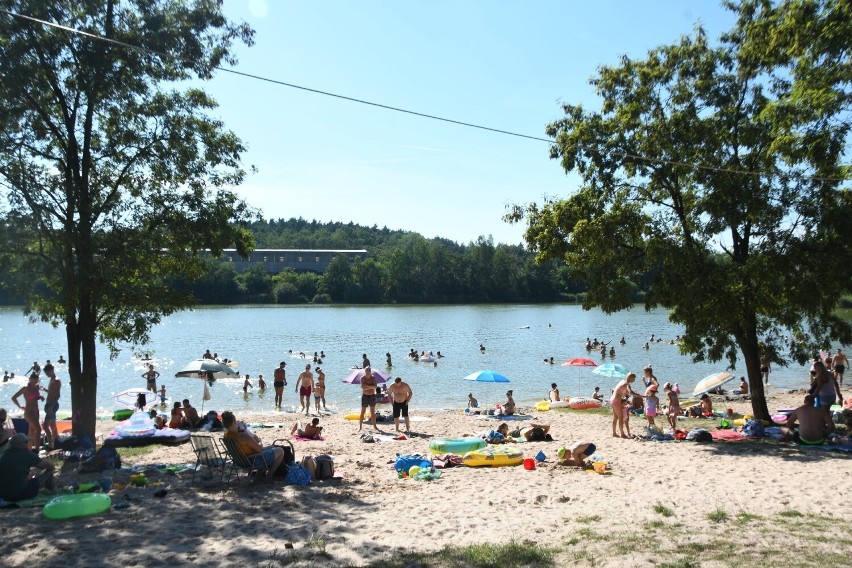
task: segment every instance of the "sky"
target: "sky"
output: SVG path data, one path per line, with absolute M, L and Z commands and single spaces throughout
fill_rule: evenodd
M 589 81 L 599 66 L 616 63 L 621 55 L 639 58 L 658 45 L 674 42 L 700 22 L 714 39 L 733 25 L 734 17 L 715 0 L 634 2 L 625 0 L 512 2 L 469 0 L 417 2 L 359 1 L 224 0 L 225 13 L 231 20 L 248 22 L 256 31 L 254 47 L 237 46 L 238 71 L 372 102 L 542 138 L 547 124 L 562 117 L 561 103 L 579 104 L 598 110 L 600 103 Z M 541 202 L 545 196 L 564 197 L 577 189 L 579 178 L 549 158 L 549 144 L 403 114 L 221 72 L 202 87 L 220 103 L 215 114 L 247 144 L 243 164 L 257 168 L 236 191 L 267 219 L 299 217 L 323 222 L 338 221 L 418 232 L 428 238 L 441 237 L 465 244 L 491 235 L 496 243 L 522 244 L 524 224 L 512 225 L 501 220 L 508 205 Z

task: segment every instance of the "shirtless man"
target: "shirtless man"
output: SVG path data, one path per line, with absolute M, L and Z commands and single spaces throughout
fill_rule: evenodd
M 318 365 L 315 369 L 317 376 L 317 380 L 314 386 L 314 395 L 316 410 L 319 415 L 320 411 L 320 403 L 321 401 L 323 410 L 327 410 L 324 396 L 325 394 L 325 374 Z
M 822 409 L 814 407 L 815 399 L 813 395 L 806 395 L 804 399 L 804 404 L 791 413 L 788 418 L 786 424 L 788 428 L 793 427 L 798 421 L 799 427 L 798 431 L 799 437 L 799 443 L 806 445 L 823 445 L 826 435 L 834 430 L 834 424 L 829 414 Z
M 838 381 L 841 387 L 843 383 L 843 376 L 845 371 L 845 367 L 849 365 L 846 355 L 838 348 L 832 360 L 832 365 L 835 377 Z
M 406 434 L 410 434 L 410 422 L 408 412 L 408 405 L 413 395 L 411 388 L 407 383 L 403 382 L 401 378 L 397 377 L 394 382 L 387 390 L 388 395 L 393 405 L 393 415 L 396 431 L 399 432 L 399 419 L 401 414 L 404 419 L 406 430 Z
M 543 441 L 551 441 L 552 437 L 548 434 L 550 426 L 546 424 L 538 424 L 534 423 L 526 427 L 509 432 L 512 438 L 517 438 L 524 437 L 528 442 Z
M 147 383 L 147 390 L 156 393 L 157 391 L 157 387 L 156 383 L 157 379 L 160 375 L 160 373 L 154 370 L 154 364 L 148 364 L 148 370 L 140 376 L 146 379 Z
M 273 371 L 273 385 L 275 392 L 275 400 L 274 405 L 277 409 L 281 407 L 282 403 L 284 388 L 287 384 L 285 371 L 286 363 L 282 361 L 279 365 L 280 366 Z
M 53 445 L 58 436 L 58 431 L 56 421 L 56 414 L 58 410 L 61 386 L 61 381 L 57 378 L 52 364 L 46 364 L 43 369 L 46 375 L 50 380 L 48 384 L 45 404 L 44 408 L 45 412 L 45 417 L 42 425 L 45 433 L 48 448 L 53 449 Z
M 323 427 L 319 426 L 319 418 L 314 418 L 311 422 L 303 427 L 300 421 L 297 421 L 291 430 L 291 435 L 295 435 L 301 438 L 313 439 L 315 440 L 320 438 Z
M 313 392 L 314 382 L 313 375 L 311 372 L 311 365 L 307 364 L 304 371 L 298 375 L 296 386 L 296 390 L 299 394 L 300 402 L 300 410 L 304 409 L 306 417 L 310 412 L 310 398 Z
M 377 385 L 375 377 L 372 376 L 371 368 L 369 366 L 364 369 L 365 373 L 361 380 L 362 397 L 361 398 L 361 410 L 359 420 L 359 432 L 362 428 L 366 410 L 369 406 L 370 412 L 370 418 L 373 428 L 378 429 L 377 426 L 375 413 L 376 387 Z

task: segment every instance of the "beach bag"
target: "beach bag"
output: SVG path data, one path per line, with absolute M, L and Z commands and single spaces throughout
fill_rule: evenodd
M 747 420 L 743 427 L 742 431 L 743 435 L 754 437 L 765 437 L 765 430 L 762 421 L 758 420 L 751 419 Z
M 419 454 L 407 455 L 400 455 L 398 454 L 395 461 L 395 468 L 397 472 L 403 471 L 407 473 L 412 466 L 418 466 L 422 468 L 431 468 L 431 460 Z
M 101 472 L 110 469 L 121 469 L 121 459 L 116 449 L 109 446 L 102 446 L 95 454 L 92 458 L 82 463 L 79 468 L 79 473 L 90 473 Z
M 324 480 L 334 478 L 334 461 L 332 457 L 328 455 L 320 455 L 315 458 L 316 468 L 315 478 L 318 480 Z
M 704 429 L 694 429 L 687 434 L 686 438 L 687 440 L 701 443 L 708 442 L 712 442 L 712 436 L 710 432 Z
M 311 482 L 311 472 L 298 463 L 294 463 L 288 467 L 284 483 L 296 485 L 309 485 Z

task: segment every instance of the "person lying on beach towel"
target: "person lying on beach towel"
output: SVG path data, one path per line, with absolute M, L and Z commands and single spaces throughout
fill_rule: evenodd
M 323 427 L 319 426 L 319 418 L 313 418 L 310 424 L 308 424 L 303 427 L 301 421 L 297 421 L 291 430 L 291 435 L 294 435 L 298 438 L 313 440 L 318 440 L 322 439 L 321 434 Z
M 546 424 L 531 424 L 530 426 L 517 429 L 510 432 L 510 436 L 513 438 L 517 438 L 524 437 L 528 442 L 545 441 L 551 441 L 553 440 L 552 436 L 548 433 L 550 426 Z

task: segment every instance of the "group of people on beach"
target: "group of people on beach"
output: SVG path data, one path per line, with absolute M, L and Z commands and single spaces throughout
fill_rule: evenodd
M 62 383 L 56 374 L 54 365 L 48 360 L 44 367 L 40 366 L 38 362 L 34 362 L 32 367 L 27 371 L 29 375 L 27 384 L 17 391 L 11 398 L 12 402 L 23 411 L 23 417 L 27 424 L 28 449 L 37 450 L 41 448 L 41 435 L 44 431 L 46 447 L 52 450 L 58 437 L 57 417 Z M 47 387 L 42 386 L 40 382 L 42 371 L 48 379 Z M 40 420 L 40 402 L 44 402 L 44 421 Z

